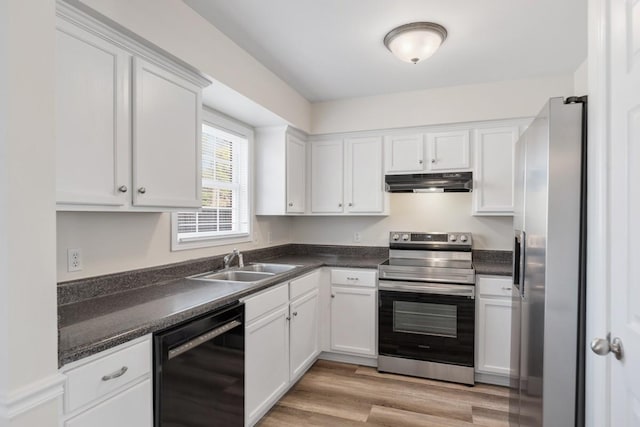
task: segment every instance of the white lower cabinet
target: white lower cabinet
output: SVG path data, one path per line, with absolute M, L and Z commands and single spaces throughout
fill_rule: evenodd
M 245 329 L 245 425 L 252 426 L 267 412 L 288 389 L 311 365 L 316 359 L 319 353 L 319 287 L 320 269 L 310 274 L 275 287 L 245 300 L 245 306 L 248 320 Z
M 331 271 L 331 351 L 359 355 L 376 356 L 376 272 L 372 270 L 350 270 L 336 269 Z
M 477 279 L 476 318 L 476 381 L 507 385 L 510 373 L 511 309 L 512 311 L 511 294 L 512 281 L 511 277 L 501 276 L 489 276 L 479 275 Z
M 68 427 L 105 427 L 109 426 L 134 427 L 151 427 L 153 423 L 152 351 L 151 334 L 62 367 L 61 373 L 66 376 L 61 425 Z

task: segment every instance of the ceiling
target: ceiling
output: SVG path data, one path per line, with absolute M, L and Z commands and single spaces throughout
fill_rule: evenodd
M 466 84 L 530 78 L 571 73 L 583 62 L 587 55 L 587 2 L 583 0 L 289 0 L 184 0 L 191 7 L 306 98 L 313 102 Z M 415 21 L 432 21 L 447 27 L 449 37 L 434 56 L 416 65 L 400 62 L 382 44 L 383 36 L 395 26 Z

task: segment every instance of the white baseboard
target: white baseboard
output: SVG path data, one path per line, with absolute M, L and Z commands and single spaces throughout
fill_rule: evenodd
M 479 383 L 489 384 L 508 387 L 509 385 L 509 377 L 497 374 L 486 373 L 476 372 L 475 375 L 475 381 Z
M 360 365 L 372 367 L 377 367 L 378 364 L 376 356 L 360 356 L 329 352 L 322 352 L 318 357 L 318 359 Z
M 66 376 L 56 373 L 6 394 L 0 395 L 0 419 L 4 419 L 9 420 L 27 412 L 32 409 L 62 396 L 64 390 L 63 385 Z

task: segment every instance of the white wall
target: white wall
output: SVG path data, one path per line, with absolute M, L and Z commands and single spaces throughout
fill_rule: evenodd
M 54 115 L 54 2 L 50 0 L 0 0 L 0 322 L 0 426 L 57 426 L 58 392 L 62 391 L 57 374 L 57 323 L 55 247 L 55 168 Z M 54 390 L 54 395 L 44 396 L 45 390 Z M 34 403 L 31 408 L 25 402 Z
M 199 249 L 184 250 L 172 252 L 170 248 L 171 236 L 170 213 L 140 213 L 58 212 L 57 217 L 57 260 L 58 282 L 160 265 L 227 253 L 235 247 L 244 250 L 291 242 L 291 219 L 287 217 L 259 217 L 254 220 L 254 238 L 252 242 Z M 83 271 L 67 273 L 67 248 L 81 248 L 83 256 Z
M 138 35 L 188 63 L 197 69 L 242 95 L 271 111 L 296 127 L 308 132 L 310 125 L 310 103 L 287 84 L 180 0 L 70 0 L 82 3 L 104 15 Z M 222 109 L 219 104 L 215 108 Z
M 512 217 L 471 217 L 471 193 L 437 193 L 431 194 L 395 193 L 390 195 L 391 210 L 389 217 L 296 217 L 293 222 L 293 241 L 301 243 L 382 246 L 388 245 L 388 232 L 393 231 L 464 231 L 473 233 L 475 249 L 511 250 L 512 226 Z M 361 243 L 355 243 L 353 237 L 355 232 L 361 233 Z
M 586 59 L 576 70 L 574 74 L 574 92 L 576 96 L 581 96 L 589 93 L 588 86 L 588 62 Z
M 432 89 L 316 103 L 312 104 L 311 115 L 311 128 L 313 134 L 319 134 L 416 126 L 474 121 L 478 121 L 536 116 L 549 97 L 573 95 L 573 75 L 546 78 L 498 82 Z

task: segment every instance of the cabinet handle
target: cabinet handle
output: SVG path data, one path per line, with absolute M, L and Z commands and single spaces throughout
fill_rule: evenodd
M 127 372 L 128 368 L 127 366 L 123 366 L 122 368 L 117 371 L 102 377 L 102 381 L 107 381 L 118 378 L 119 377 L 123 375 Z
M 287 321 L 290 321 L 291 319 L 290 315 L 289 317 L 288 315 L 286 318 Z
M 432 159 L 431 162 L 433 164 L 434 164 L 438 161 L 436 159 Z
M 511 287 L 502 287 L 502 290 L 509 291 L 513 290 L 512 289 Z
M 141 187 L 138 189 L 138 193 L 143 194 L 147 193 L 146 192 L 146 188 L 145 187 Z
M 118 188 L 119 193 L 120 192 L 125 193 L 129 190 L 128 189 L 126 185 L 123 185 Z
M 353 205 L 353 203 L 351 202 L 347 205 L 350 207 L 354 206 Z
M 333 294 L 332 293 L 331 298 L 335 298 L 335 294 Z
M 292 207 L 293 206 L 293 202 L 289 202 L 288 205 L 288 206 Z
M 338 207 L 342 207 L 343 205 L 344 204 L 340 203 L 339 202 Z
M 293 312 L 293 316 L 297 316 L 299 314 L 297 312 Z
M 357 277 L 347 277 L 347 280 L 353 281 L 357 281 L 360 279 Z
M 419 160 L 418 161 L 419 164 L 423 164 L 423 160 L 421 159 Z

